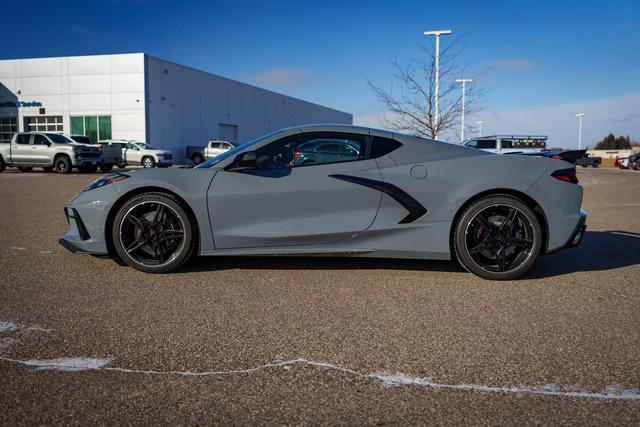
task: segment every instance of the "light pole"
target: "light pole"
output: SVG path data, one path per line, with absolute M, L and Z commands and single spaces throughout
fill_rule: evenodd
M 464 142 L 464 131 L 465 109 L 465 93 L 466 83 L 474 82 L 473 81 L 473 79 L 467 79 L 461 78 L 463 79 L 456 79 L 455 81 L 462 84 L 462 88 L 461 109 L 461 142 Z
M 441 35 L 448 35 L 453 32 L 450 30 L 437 30 L 433 31 L 425 31 L 424 34 L 426 36 L 436 36 L 436 41 L 435 48 L 436 46 L 435 57 L 435 122 L 435 129 L 436 131 L 434 135 L 436 140 L 438 137 L 437 133 L 439 126 L 439 39 Z
M 579 120 L 579 124 L 578 141 L 578 150 L 582 149 L 581 148 L 582 136 L 582 128 L 583 118 L 585 115 L 585 113 L 577 113 L 576 116 Z
M 483 125 L 484 121 L 477 121 L 478 127 L 478 137 L 481 137 L 482 135 L 482 123 Z

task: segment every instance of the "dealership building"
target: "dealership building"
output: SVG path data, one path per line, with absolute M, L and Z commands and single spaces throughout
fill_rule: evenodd
M 178 163 L 184 158 L 186 145 L 205 145 L 208 140 L 219 139 L 240 143 L 281 128 L 308 123 L 328 123 L 351 124 L 353 118 L 350 114 L 160 59 L 142 53 L 8 60 L 0 60 L 0 143 L 9 142 L 12 134 L 19 131 L 52 131 L 70 134 L 85 134 L 95 141 L 107 139 L 133 139 L 147 142 L 157 147 L 172 150 Z

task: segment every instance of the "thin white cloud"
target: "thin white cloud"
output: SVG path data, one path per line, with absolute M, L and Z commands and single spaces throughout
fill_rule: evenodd
M 583 146 L 592 146 L 610 133 L 617 135 L 628 135 L 635 140 L 640 140 L 640 92 L 582 102 L 544 106 L 540 107 L 505 110 L 488 110 L 478 115 L 466 117 L 466 122 L 472 125 L 466 131 L 468 137 L 476 134 L 475 124 L 479 120 L 483 121 L 483 134 L 540 134 L 549 136 L 549 146 L 572 148 L 577 147 L 578 129 L 578 121 L 574 114 L 581 112 L 585 114 L 583 125 Z M 383 112 L 368 112 L 354 115 L 354 123 L 365 126 L 382 127 Z M 455 131 L 442 135 L 442 139 L 454 142 L 457 140 Z
M 307 81 L 313 77 L 313 71 L 306 69 L 295 69 L 279 67 L 276 67 L 248 76 L 249 80 L 265 85 L 283 88 L 291 88 L 296 87 Z

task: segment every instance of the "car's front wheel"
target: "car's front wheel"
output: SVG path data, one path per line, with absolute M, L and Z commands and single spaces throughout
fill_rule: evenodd
M 195 222 L 177 199 L 170 195 L 162 193 L 147 193 L 133 197 L 118 210 L 113 223 L 112 236 L 115 250 L 122 261 L 138 270 L 151 273 L 165 273 L 178 269 L 196 253 L 197 233 Z
M 494 195 L 479 199 L 466 208 L 455 225 L 453 241 L 455 255 L 459 263 L 467 270 L 483 278 L 495 280 L 510 280 L 520 277 L 534 264 L 540 252 L 542 244 L 542 231 L 540 222 L 531 208 L 517 198 L 506 195 Z

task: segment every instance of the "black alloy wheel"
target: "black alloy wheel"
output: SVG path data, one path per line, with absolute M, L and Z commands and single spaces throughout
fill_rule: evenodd
M 457 225 L 454 243 L 458 260 L 466 269 L 484 278 L 498 280 L 507 280 L 517 278 L 526 272 L 534 263 L 541 249 L 542 234 L 539 221 L 534 212 L 525 204 L 519 200 L 508 196 L 495 196 L 482 199 L 470 206 L 461 217 Z
M 119 257 L 127 264 L 141 271 L 156 273 L 173 271 L 183 265 L 195 252 L 196 232 L 194 226 L 194 222 L 178 201 L 169 195 L 158 193 L 149 193 L 134 198 L 121 207 L 115 219 L 112 234 L 114 245 Z

